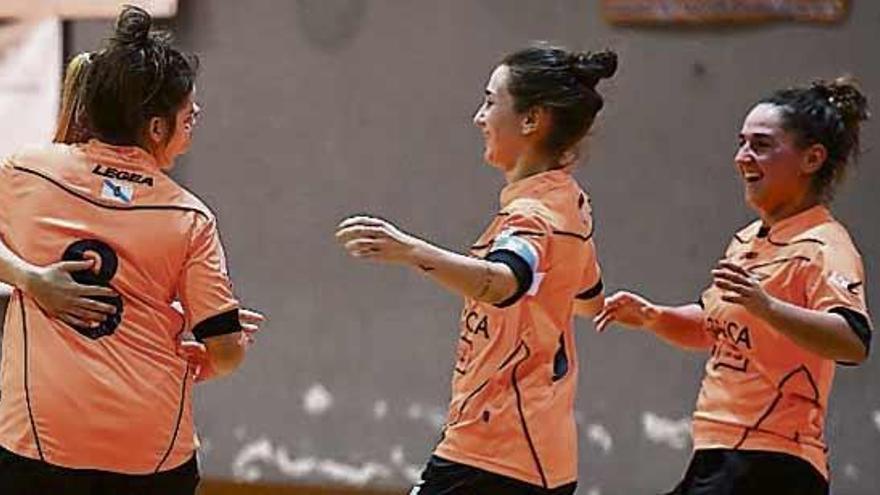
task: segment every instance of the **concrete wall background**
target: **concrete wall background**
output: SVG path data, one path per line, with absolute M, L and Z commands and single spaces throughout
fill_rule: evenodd
M 242 372 L 231 379 L 199 386 L 197 412 L 204 441 L 203 468 L 208 476 L 406 487 L 433 446 L 446 403 L 460 301 L 416 276 L 398 269 L 357 264 L 345 258 L 332 239 L 333 225 L 346 214 L 364 211 L 387 216 L 404 227 L 457 250 L 467 246 L 494 212 L 502 178 L 481 163 L 481 141 L 470 120 L 492 67 L 504 53 L 540 38 L 583 49 L 614 48 L 621 56 L 620 73 L 602 88 L 608 103 L 593 132 L 588 158 L 576 175 L 592 195 L 605 281 L 610 290 L 630 286 L 666 303 L 695 300 L 732 233 L 751 219 L 732 165 L 736 133 L 751 103 L 771 89 L 847 72 L 856 74 L 875 103 L 880 100 L 880 68 L 877 57 L 880 2 L 854 1 L 848 21 L 834 27 L 786 24 L 724 29 L 624 29 L 607 26 L 599 16 L 599 1 L 456 0 L 432 2 L 329 0 L 181 1 L 181 13 L 171 24 L 182 44 L 203 56 L 198 92 L 204 111 L 194 148 L 174 173 L 213 206 L 219 216 L 237 290 L 246 303 L 266 311 L 271 318 Z M 616 330 L 598 337 L 585 322 L 578 322 L 582 371 L 578 408 L 581 419 L 581 494 L 655 493 L 674 485 L 687 461 L 690 447 L 680 421 L 692 412 L 704 357 L 681 353 L 648 336 Z M 880 399 L 876 357 L 862 367 L 838 372 L 828 425 L 836 494 L 866 494 L 880 484 Z M 848 225 L 866 260 L 871 306 L 878 312 L 880 230 L 877 226 L 880 126 L 869 123 L 862 133 L 866 154 L 835 202 L 835 213 Z M 72 22 L 68 38 L 70 52 L 91 49 L 109 30 L 108 22 Z

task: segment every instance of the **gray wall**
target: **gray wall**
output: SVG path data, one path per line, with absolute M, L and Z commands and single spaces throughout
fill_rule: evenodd
M 593 196 L 599 248 L 608 288 L 632 287 L 665 302 L 693 301 L 709 280 L 708 270 L 722 253 L 731 233 L 751 219 L 731 162 L 737 129 L 751 102 L 772 88 L 848 72 L 857 74 L 867 92 L 880 102 L 880 66 L 877 62 L 880 1 L 855 0 L 850 18 L 839 26 L 780 25 L 721 29 L 622 29 L 609 27 L 600 19 L 598 1 L 456 0 L 369 0 L 227 1 L 187 0 L 172 25 L 184 45 L 202 54 L 203 69 L 198 91 L 204 110 L 194 148 L 175 172 L 218 212 L 238 292 L 247 304 L 266 311 L 271 318 L 242 371 L 230 379 L 198 386 L 198 414 L 204 444 L 204 469 L 209 476 L 320 482 L 359 482 L 403 488 L 431 450 L 446 403 L 460 301 L 411 272 L 351 262 L 333 243 L 333 225 L 347 213 L 368 212 L 383 215 L 444 245 L 462 250 L 481 230 L 496 209 L 500 175 L 481 164 L 481 140 L 469 121 L 492 67 L 502 54 L 538 38 L 574 47 L 617 49 L 622 63 L 618 76 L 603 88 L 609 100 L 591 139 L 589 158 L 576 175 Z M 581 495 L 655 493 L 678 481 L 690 445 L 676 445 L 678 420 L 689 415 L 696 396 L 703 356 L 680 353 L 647 336 L 618 329 L 597 337 L 588 323 L 579 322 L 579 350 L 583 364 L 578 406 L 582 434 Z M 880 484 L 880 396 L 877 378 L 880 362 L 875 358 L 862 367 L 838 372 L 828 425 L 836 494 L 872 494 Z M 863 135 L 866 154 L 834 206 L 862 249 L 872 287 L 880 282 L 880 232 L 876 221 L 880 125 L 867 125 Z M 74 22 L 69 37 L 73 51 L 91 48 L 108 29 L 107 22 Z M 880 312 L 877 290 L 870 291 L 871 305 Z

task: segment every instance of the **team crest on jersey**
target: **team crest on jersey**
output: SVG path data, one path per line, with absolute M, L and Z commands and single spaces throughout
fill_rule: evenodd
M 134 189 L 133 185 L 120 183 L 110 179 L 105 178 L 102 183 L 101 192 L 101 197 L 107 199 L 126 204 L 130 204 L 133 199 Z

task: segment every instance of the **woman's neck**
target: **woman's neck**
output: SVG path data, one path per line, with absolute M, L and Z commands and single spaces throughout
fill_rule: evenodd
M 763 224 L 770 227 L 786 219 L 796 215 L 816 206 L 822 203 L 817 195 L 810 193 L 805 195 L 797 201 L 787 202 L 782 204 L 771 211 L 758 211 Z
M 514 166 L 505 172 L 505 177 L 508 184 L 510 184 L 534 175 L 558 168 L 557 162 L 545 153 L 530 152 L 526 152 L 518 158 Z

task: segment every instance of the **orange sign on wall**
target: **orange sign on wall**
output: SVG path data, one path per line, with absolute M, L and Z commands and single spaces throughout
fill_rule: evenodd
M 779 20 L 789 20 L 815 22 L 835 22 L 843 19 L 847 9 L 847 0 L 602 0 L 603 16 L 610 22 L 616 24 L 687 24 L 761 22 Z

